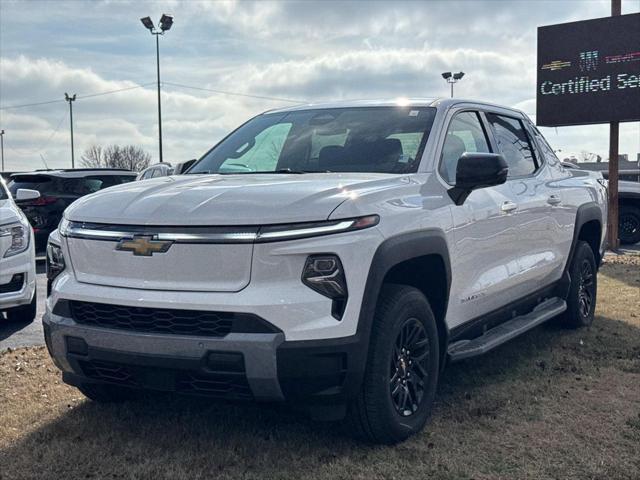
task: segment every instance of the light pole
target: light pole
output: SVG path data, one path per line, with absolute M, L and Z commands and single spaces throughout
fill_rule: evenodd
M 450 84 L 451 88 L 451 98 L 453 98 L 454 94 L 454 84 L 458 81 L 462 79 L 465 74 L 464 72 L 459 72 L 455 73 L 449 72 L 445 72 L 441 74 L 444 79 Z
M 74 155 L 74 147 L 73 124 L 73 115 L 72 104 L 76 99 L 76 93 L 70 96 L 65 91 L 65 100 L 69 103 L 70 115 L 70 124 L 71 146 L 71 155 L 72 169 L 75 168 Z
M 2 167 L 0 171 L 4 171 L 5 170 L 4 161 L 4 156 L 3 137 L 6 131 L 3 129 L 1 130 L 0 131 L 0 143 L 1 167 Z
M 160 162 L 163 162 L 162 135 L 161 106 L 160 74 L 159 53 L 159 35 L 164 35 L 164 32 L 169 30 L 172 26 L 173 22 L 173 16 L 171 15 L 163 14 L 160 20 L 159 29 L 155 27 L 150 17 L 145 17 L 140 19 L 145 28 L 149 30 L 151 34 L 155 36 L 156 40 L 157 75 L 157 87 L 158 109 L 159 144 L 159 156 Z

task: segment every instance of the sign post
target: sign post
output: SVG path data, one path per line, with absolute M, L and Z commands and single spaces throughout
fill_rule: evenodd
M 608 248 L 616 251 L 619 247 L 618 229 L 619 231 L 619 213 L 618 193 L 619 167 L 619 122 L 615 121 L 610 123 L 609 165 L 608 188 Z M 621 16 L 621 0 L 611 0 L 611 16 Z

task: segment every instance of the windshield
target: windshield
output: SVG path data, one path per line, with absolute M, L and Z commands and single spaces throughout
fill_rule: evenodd
M 4 200 L 8 199 L 8 196 L 6 188 L 4 184 L 4 181 L 1 177 L 0 180 L 0 200 Z
M 351 172 L 400 173 L 415 172 L 434 119 L 436 109 L 431 107 L 362 107 L 298 111 L 260 115 L 246 123 L 213 148 L 189 170 L 187 174 L 210 173 L 262 173 Z

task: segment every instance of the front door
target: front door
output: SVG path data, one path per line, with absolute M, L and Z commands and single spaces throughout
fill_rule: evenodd
M 509 303 L 513 298 L 517 283 L 516 278 L 520 268 L 518 261 L 520 250 L 518 239 L 518 205 L 514 200 L 513 183 L 505 184 L 473 191 L 461 206 L 452 206 L 454 247 L 451 257 L 452 271 L 456 272 L 452 279 L 447 317 L 450 327 L 454 327 Z M 464 152 L 493 152 L 486 129 L 478 112 L 472 111 L 461 111 L 454 114 L 449 123 L 443 145 L 439 173 L 449 185 L 454 185 L 457 161 Z

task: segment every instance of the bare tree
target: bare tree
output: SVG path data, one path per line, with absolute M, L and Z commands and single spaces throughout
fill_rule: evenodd
M 101 146 L 97 145 L 90 145 L 84 152 L 81 157 L 81 162 L 82 166 L 89 168 L 100 168 L 104 167 L 104 163 L 103 150 Z
M 149 166 L 151 159 L 150 154 L 138 146 L 132 145 L 118 146 L 120 145 L 109 145 L 104 148 L 98 145 L 93 145 L 86 149 L 81 158 L 81 163 L 84 167 L 91 168 L 120 168 L 129 169 L 133 171 L 140 171 Z

